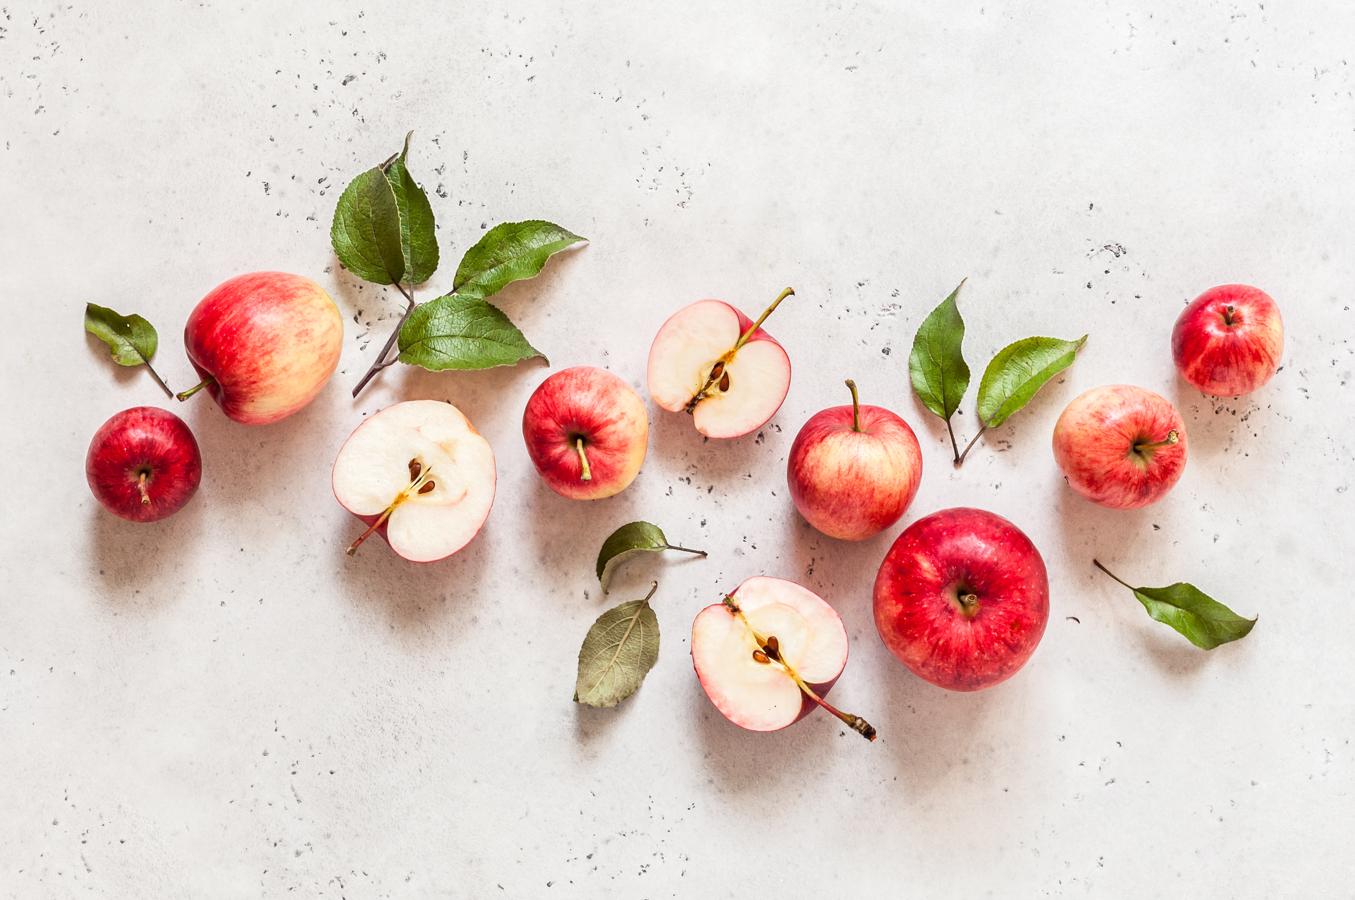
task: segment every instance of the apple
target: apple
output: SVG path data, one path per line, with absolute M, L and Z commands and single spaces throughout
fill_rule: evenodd
M 86 458 L 86 474 L 91 491 L 99 502 L 112 513 L 130 521 L 149 522 L 162 519 L 181 509 L 197 491 L 201 476 L 201 458 L 197 442 L 187 424 L 173 413 L 154 407 L 135 407 L 115 414 L 100 427 L 91 441 Z
M 1283 349 L 1283 326 L 1277 305 L 1269 295 L 1257 288 L 1239 284 L 1229 284 L 1210 288 L 1189 304 L 1177 319 L 1172 335 L 1172 352 L 1177 369 L 1185 380 L 1205 393 L 1221 397 L 1236 397 L 1253 392 L 1268 382 L 1278 369 Z
M 652 344 L 648 360 L 647 379 L 650 394 L 659 408 L 690 413 L 697 431 L 710 438 L 733 438 L 752 432 L 767 422 L 778 411 L 790 387 L 790 359 L 780 344 L 760 327 L 792 289 L 786 288 L 755 322 L 728 303 L 712 299 L 698 301 L 676 312 L 661 327 Z
M 691 651 L 695 672 L 706 694 L 719 711 L 733 723 L 751 731 L 773 731 L 788 727 L 819 705 L 870 740 L 875 740 L 875 730 L 863 718 L 839 711 L 823 699 L 844 669 L 848 656 L 848 640 L 843 623 L 833 608 L 816 594 L 791 581 L 758 575 L 745 581 L 721 602 L 700 610 L 693 623 Z
M 1109 385 L 1092 389 L 1075 398 L 1062 413 L 1053 430 L 1054 457 L 1072 489 L 1097 504 L 1118 509 L 1139 508 L 1160 500 L 1180 478 L 1187 461 L 1186 429 L 1179 413 L 1167 399 L 1146 389 L 1128 385 Z
M 923 473 L 920 446 L 910 426 L 893 412 L 877 406 L 860 406 L 855 382 L 846 381 L 853 403 L 823 410 L 810 418 L 797 434 L 790 451 L 786 475 L 791 497 L 800 514 L 816 529 L 831 537 L 847 540 L 860 540 L 873 536 L 896 522 L 914 499 Z
M 613 496 L 627 487 L 638 474 L 646 454 L 648 433 L 647 411 L 639 395 L 619 377 L 601 368 L 582 366 L 565 369 L 546 378 L 530 397 L 523 414 L 522 430 L 529 456 L 546 484 L 559 495 L 572 499 L 593 500 Z
M 185 328 L 185 344 L 191 362 L 203 381 L 176 396 L 182 401 L 205 388 L 228 417 L 245 424 L 269 424 L 297 412 L 312 400 L 334 372 L 339 361 L 343 331 L 342 319 L 334 302 L 320 286 L 305 277 L 278 272 L 260 272 L 233 277 L 208 293 L 192 311 Z
M 496 475 L 493 449 L 456 407 L 444 401 L 417 400 L 397 403 L 367 418 L 343 444 L 335 461 L 332 476 L 333 491 L 340 504 L 370 526 L 346 550 L 351 556 L 372 533 L 380 533 L 397 555 L 415 562 L 431 562 L 445 558 L 463 548 L 478 532 L 488 516 L 495 495 Z
M 955 691 L 976 691 L 1007 680 L 1026 663 L 1043 635 L 1048 617 L 1048 580 L 1043 558 L 1027 536 L 1009 521 L 988 511 L 970 508 L 952 508 L 935 512 L 911 524 L 894 542 L 881 565 L 874 587 L 874 617 L 882 642 L 912 672 L 930 683 Z

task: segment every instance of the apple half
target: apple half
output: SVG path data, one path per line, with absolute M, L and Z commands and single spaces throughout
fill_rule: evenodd
M 648 388 L 656 404 L 665 410 L 689 412 L 699 433 L 712 438 L 734 438 L 757 430 L 778 411 L 788 392 L 791 375 L 790 361 L 785 349 L 760 326 L 784 298 L 794 293 L 788 287 L 755 322 L 727 302 L 712 299 L 702 300 L 677 311 L 662 325 L 651 347 L 647 371 Z
M 791 581 L 758 575 L 745 581 L 721 603 L 705 607 L 694 620 L 691 647 L 694 668 L 701 685 L 716 708 L 733 723 L 751 731 L 774 731 L 790 726 L 820 705 L 870 740 L 875 740 L 875 730 L 862 718 L 839 711 L 823 699 L 843 671 L 848 657 L 848 638 L 842 622 L 835 610 L 815 593 Z
M 397 555 L 415 562 L 430 562 L 446 558 L 464 547 L 479 532 L 493 504 L 496 482 L 494 455 L 489 444 L 455 406 L 443 401 L 419 400 L 396 403 L 368 418 L 350 436 L 340 450 L 333 467 L 332 486 L 338 502 L 370 527 L 347 549 L 350 556 L 372 533 L 380 533 Z

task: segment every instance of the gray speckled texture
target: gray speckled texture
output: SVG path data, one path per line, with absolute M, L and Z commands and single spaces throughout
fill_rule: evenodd
M 0 553 L 0 893 L 7 896 L 644 897 L 841 897 L 850 885 L 892 896 L 1349 896 L 1355 882 L 1352 618 L 1352 222 L 1355 218 L 1355 9 L 1349 3 L 964 3 L 516 4 L 509 11 L 431 3 L 20 3 L 0 10 L 0 297 L 7 326 L 0 453 L 8 468 Z M 493 222 L 543 215 L 593 239 L 501 302 L 556 365 L 601 364 L 642 388 L 648 343 L 666 314 L 711 294 L 755 312 L 786 283 L 800 290 L 770 324 L 796 363 L 782 412 L 755 438 L 704 444 L 681 415 L 654 414 L 650 458 L 634 487 L 593 506 L 555 498 L 530 469 L 518 428 L 524 400 L 547 371 L 539 365 L 460 375 L 391 370 L 355 404 L 346 395 L 389 327 L 396 300 L 339 272 L 327 242 L 333 203 L 346 178 L 390 154 L 413 126 L 412 168 L 432 194 L 446 261 L 432 285 L 446 289 L 460 251 Z M 851 547 L 816 536 L 792 511 L 782 469 L 794 431 L 816 409 L 844 401 L 843 376 L 914 424 L 929 467 L 910 518 L 946 505 L 981 505 L 1014 519 L 1046 555 L 1054 608 L 1044 644 L 1016 679 L 982 695 L 950 695 L 912 678 L 879 645 L 869 611 L 870 580 L 894 533 Z M 332 291 L 349 326 L 340 374 L 310 409 L 275 427 L 237 427 L 204 398 L 182 410 L 204 447 L 205 482 L 190 508 L 158 526 L 128 526 L 99 510 L 80 474 L 88 437 L 116 409 L 164 399 L 141 373 L 114 370 L 78 324 L 84 300 L 145 313 L 162 331 L 161 370 L 177 386 L 190 382 L 179 327 L 197 298 L 227 276 L 264 267 L 310 274 Z M 425 568 L 402 563 L 377 544 L 344 558 L 355 525 L 329 494 L 329 462 L 360 418 L 398 398 L 453 399 L 494 444 L 500 472 L 498 502 L 481 537 L 455 559 Z M 834 602 L 848 624 L 853 656 L 832 697 L 880 727 L 873 747 L 819 714 L 773 736 L 741 732 L 714 712 L 689 669 L 688 628 L 697 609 L 758 572 L 796 578 Z M 965 274 L 971 363 L 1024 334 L 1092 335 L 1080 362 L 952 472 L 941 427 L 908 394 L 905 355 L 919 318 Z M 1079 390 L 1112 380 L 1141 384 L 1177 399 L 1190 426 L 1193 457 L 1182 484 L 1159 506 L 1128 514 L 1092 508 L 1063 486 L 1048 449 L 1055 416 Z M 578 641 L 603 604 L 590 570 L 600 540 L 617 524 L 643 515 L 711 558 L 636 561 L 615 580 L 619 599 L 660 578 L 661 660 L 638 696 L 616 711 L 581 710 L 569 702 Z M 1286 366 L 1251 400 L 1213 402 L 1175 379 L 1167 339 L 1177 310 L 1205 286 L 1238 279 L 1268 288 L 1288 318 Z M 1159 624 L 1090 566 L 1093 554 L 1140 584 L 1187 579 L 1262 621 L 1248 640 L 1205 655 Z M 958 422 L 972 434 L 972 394 Z

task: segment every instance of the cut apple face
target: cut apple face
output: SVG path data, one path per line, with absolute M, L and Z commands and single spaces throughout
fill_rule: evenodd
M 779 409 L 790 387 L 790 361 L 783 347 L 758 326 L 788 293 L 789 289 L 754 323 L 727 302 L 703 299 L 680 310 L 664 322 L 650 350 L 647 378 L 649 390 L 656 404 L 665 410 L 689 412 L 698 431 L 709 438 L 731 438 L 750 433 L 765 424 Z
M 492 448 L 457 408 L 443 401 L 421 400 L 398 403 L 370 417 L 355 430 L 340 450 L 333 469 L 333 488 L 339 503 L 370 526 L 349 548 L 350 554 L 373 533 L 381 533 L 396 554 L 411 561 L 428 562 L 442 559 L 461 549 L 478 533 L 489 513 L 495 493 L 496 475 Z
M 776 578 L 760 576 L 746 580 L 725 602 L 704 608 L 694 620 L 691 649 L 695 671 L 709 698 L 728 720 L 752 731 L 774 731 L 792 724 L 819 704 L 840 715 L 821 700 L 844 669 L 848 656 L 848 639 L 839 615 L 819 596 L 796 583 Z M 857 724 L 847 723 L 866 734 Z

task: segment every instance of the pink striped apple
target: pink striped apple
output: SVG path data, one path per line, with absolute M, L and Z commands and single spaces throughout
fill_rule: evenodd
M 1178 318 L 1172 333 L 1172 350 L 1175 363 L 1183 378 L 1201 391 L 1218 397 L 1236 397 L 1253 392 L 1268 382 L 1278 370 L 1283 350 L 1283 325 L 1277 305 L 1269 295 L 1257 288 L 1239 284 L 1229 284 L 1208 289 L 1188 305 Z
M 1075 398 L 1058 418 L 1053 435 L 1054 456 L 1070 487 L 1096 504 L 1119 509 L 1139 508 L 1160 500 L 1181 477 L 1187 461 L 1186 431 L 1180 414 L 1168 400 L 1146 389 L 1128 385 L 1109 385 L 1092 389 Z
M 618 376 L 599 368 L 580 366 L 553 373 L 534 391 L 524 410 L 522 428 L 528 454 L 543 479 L 556 493 L 572 499 L 593 500 L 613 496 L 627 487 L 638 474 L 646 454 L 648 431 L 647 409 L 637 393 Z

